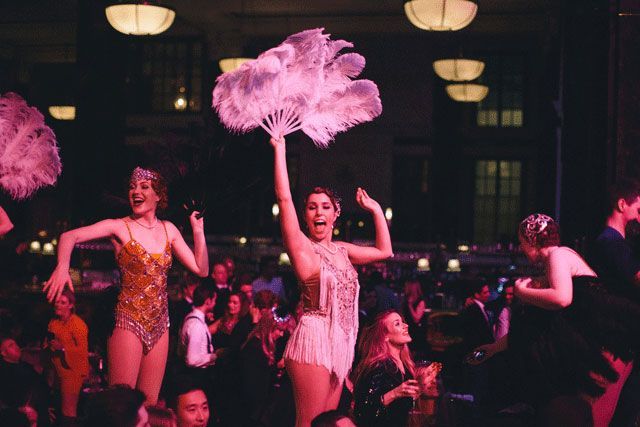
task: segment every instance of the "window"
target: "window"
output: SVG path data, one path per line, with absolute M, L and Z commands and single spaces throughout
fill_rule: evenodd
M 482 83 L 489 87 L 489 92 L 486 98 L 478 104 L 477 115 L 477 125 L 481 127 L 523 127 L 524 61 L 524 57 L 515 55 L 509 56 L 504 56 L 491 56 L 487 58 L 484 72 L 480 79 Z
M 128 105 L 129 112 L 137 113 L 168 112 L 199 112 L 202 107 L 202 82 L 203 46 L 202 42 L 193 40 L 187 41 L 168 41 L 145 41 L 130 43 L 128 53 L 126 82 Z
M 419 154 L 395 154 L 393 162 L 392 200 L 393 216 L 393 228 L 394 236 L 400 240 L 407 241 L 424 241 L 430 238 L 429 233 L 433 231 L 430 193 L 432 189 L 430 181 L 430 163 L 427 155 Z
M 481 160 L 476 162 L 475 175 L 474 224 L 474 238 L 479 243 L 488 243 L 504 237 L 511 237 L 515 235 L 516 226 L 520 216 L 521 196 L 521 177 L 522 169 L 520 161 L 491 160 Z

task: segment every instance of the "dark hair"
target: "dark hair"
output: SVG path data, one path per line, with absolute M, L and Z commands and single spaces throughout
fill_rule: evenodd
M 68 288 L 64 288 L 64 289 L 61 294 L 61 296 L 66 296 L 69 302 L 69 303 L 75 306 L 76 300 L 75 294 L 72 290 Z
M 329 410 L 318 415 L 313 419 L 311 423 L 311 427 L 335 427 L 337 424 L 337 422 L 345 418 L 349 418 L 347 415 L 337 410 Z
M 86 425 L 94 427 L 135 427 L 138 421 L 138 411 L 145 401 L 145 395 L 140 391 L 123 384 L 118 384 L 96 393 L 90 396 L 88 403 Z
M 627 204 L 633 203 L 640 195 L 640 182 L 634 179 L 628 178 L 621 178 L 609 188 L 609 196 L 610 210 L 612 211 L 616 210 L 618 201 L 623 198 Z
M 471 291 L 470 295 L 473 296 L 477 293 L 481 293 L 483 288 L 486 286 L 488 286 L 485 280 L 475 280 L 470 283 L 470 291 Z
M 30 423 L 26 414 L 25 414 L 18 409 L 14 408 L 7 407 L 7 408 L 0 409 L 0 419 L 5 427 L 30 427 Z
M 254 296 L 254 304 L 256 308 L 261 309 L 269 309 L 276 305 L 277 300 L 277 296 L 271 291 L 266 289 L 264 289 L 257 292 Z
M 340 213 L 341 209 L 341 198 L 331 189 L 327 187 L 317 186 L 312 189 L 304 198 L 304 203 L 305 207 L 309 198 L 312 194 L 323 194 L 327 195 L 337 213 Z
M 190 392 L 199 390 L 204 392 L 204 387 L 200 382 L 186 375 L 180 375 L 173 378 L 170 382 L 169 391 L 167 399 L 167 406 L 175 411 L 177 410 L 177 406 L 178 398 L 182 395 L 184 395 Z
M 215 287 L 210 285 L 211 284 L 203 283 L 196 287 L 193 293 L 193 306 L 198 307 L 202 306 L 206 300 L 211 298 L 218 293 Z

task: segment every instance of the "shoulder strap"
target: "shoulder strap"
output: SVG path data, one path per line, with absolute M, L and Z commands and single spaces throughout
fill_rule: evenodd
M 133 240 L 133 237 L 129 226 L 127 221 L 124 218 L 123 221 L 124 222 L 129 234 L 130 240 Z
M 168 245 L 169 242 L 168 234 L 167 230 L 166 225 L 164 220 L 161 220 L 161 222 L 163 226 L 165 233 L 166 241 Z

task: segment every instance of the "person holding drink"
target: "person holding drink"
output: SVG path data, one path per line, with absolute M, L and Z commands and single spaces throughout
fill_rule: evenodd
M 354 372 L 354 395 L 355 405 L 354 412 L 357 425 L 376 426 L 407 426 L 411 412 L 415 409 L 416 401 L 422 393 L 434 396 L 438 394 L 434 390 L 435 378 L 440 368 L 440 364 L 418 368 L 412 359 L 408 346 L 412 339 L 408 331 L 408 325 L 396 311 L 386 311 L 379 314 L 370 326 L 364 328 L 358 346 L 360 361 Z

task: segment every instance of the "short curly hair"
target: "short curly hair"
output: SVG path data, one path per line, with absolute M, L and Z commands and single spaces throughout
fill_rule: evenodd
M 542 248 L 552 246 L 558 246 L 560 243 L 560 230 L 558 224 L 550 217 L 544 214 L 537 213 L 528 216 L 519 224 L 518 231 L 518 235 L 522 240 L 535 247 Z

